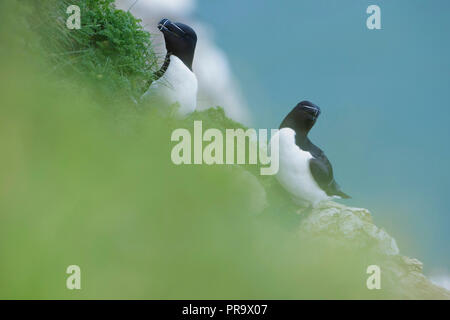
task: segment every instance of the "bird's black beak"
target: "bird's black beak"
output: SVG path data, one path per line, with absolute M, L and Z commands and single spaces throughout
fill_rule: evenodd
M 162 19 L 158 24 L 158 29 L 164 34 L 170 34 L 174 35 L 178 37 L 181 37 L 185 35 L 185 32 L 178 26 L 174 23 L 170 21 L 171 20 L 164 18 L 166 19 Z
M 166 24 L 170 23 L 170 20 L 168 19 L 162 19 L 158 24 L 158 29 L 163 32 L 166 31 L 168 31 L 168 27 L 167 29 Z
M 315 121 L 319 116 L 320 114 L 320 110 L 318 109 L 316 109 L 314 115 L 314 117 L 313 117 Z
M 321 112 L 320 109 L 316 108 L 314 108 L 314 117 L 316 120 L 319 116 Z

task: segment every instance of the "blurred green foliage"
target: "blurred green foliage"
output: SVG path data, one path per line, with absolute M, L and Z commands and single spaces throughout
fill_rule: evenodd
M 157 60 L 151 45 L 150 34 L 143 29 L 140 23 L 131 13 L 116 9 L 114 5 L 114 0 L 85 0 L 76 2 L 65 0 L 49 0 L 45 1 L 32 1 L 30 21 L 40 40 L 40 50 L 47 55 L 52 71 L 60 74 L 65 79 L 84 81 L 90 81 L 90 85 L 104 98 L 106 103 L 112 103 L 117 99 L 133 97 L 138 98 L 152 79 L 157 65 Z M 66 25 L 66 19 L 70 16 L 66 12 L 67 8 L 73 4 L 79 5 L 81 12 L 81 30 L 69 30 Z
M 192 120 L 200 119 L 208 126 L 223 128 L 242 126 L 226 118 L 220 108 L 195 113 L 185 120 L 167 119 L 150 112 L 138 112 L 129 98 L 116 101 L 119 112 L 110 112 L 105 96 L 116 90 L 122 94 L 136 92 L 131 79 L 144 79 L 151 70 L 144 62 L 148 58 L 140 57 L 141 69 L 136 65 L 120 65 L 142 52 L 150 43 L 139 29 L 120 31 L 119 42 L 110 38 L 121 24 L 128 20 L 132 29 L 136 22 L 129 14 L 113 9 L 109 1 L 76 1 L 84 7 L 99 6 L 84 18 L 83 30 L 66 32 L 60 27 L 51 30 L 52 20 L 48 26 L 36 25 L 24 17 L 37 14 L 35 2 L 1 2 L 0 21 L 0 156 L 0 299 L 88 299 L 92 298 L 151 299 L 232 299 L 365 298 L 381 297 L 379 293 L 365 289 L 365 267 L 373 261 L 363 253 L 339 251 L 325 243 L 299 241 L 298 235 L 278 221 L 285 213 L 282 197 L 266 188 L 271 204 L 263 215 L 255 216 L 252 183 L 239 177 L 243 170 L 237 167 L 199 165 L 175 166 L 170 159 L 172 128 L 192 126 Z M 81 291 L 66 289 L 66 268 L 73 264 L 81 266 Z M 69 48 L 74 51 L 86 48 L 87 52 L 58 56 L 48 55 L 55 47 L 66 51 L 70 43 L 59 43 L 60 33 L 82 42 Z M 104 27 L 101 40 L 94 40 L 88 35 L 97 25 L 88 26 L 86 19 L 94 19 L 95 12 L 100 13 L 100 22 Z M 109 79 L 101 87 L 111 82 L 111 87 L 100 91 L 98 83 L 81 79 L 91 79 L 107 63 Z M 133 51 L 126 39 L 128 33 L 136 41 L 137 51 Z M 47 1 L 60 12 L 65 1 Z M 63 65 L 62 72 L 50 72 L 53 64 L 58 68 Z M 65 77 L 73 71 L 80 74 L 78 78 Z M 96 46 L 85 48 L 88 40 Z M 54 43 L 43 49 L 42 43 Z

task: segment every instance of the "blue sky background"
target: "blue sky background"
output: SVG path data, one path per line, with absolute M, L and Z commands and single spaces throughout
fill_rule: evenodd
M 326 151 L 334 166 L 337 179 L 345 191 L 354 197 L 345 204 L 370 208 L 375 222 L 394 235 L 403 254 L 416 257 L 424 261 L 426 273 L 440 267 L 450 271 L 449 229 L 450 153 L 450 101 L 450 0 L 403 0 L 389 1 L 371 0 L 291 0 L 287 1 L 227 0 L 199 0 L 197 16 L 214 28 L 217 42 L 228 54 L 234 72 L 253 115 L 253 125 L 258 128 L 276 128 L 285 115 L 301 100 L 308 99 L 322 107 L 322 115 L 311 134 L 312 140 Z M 367 30 L 366 25 L 366 9 L 371 3 L 381 6 L 382 30 Z

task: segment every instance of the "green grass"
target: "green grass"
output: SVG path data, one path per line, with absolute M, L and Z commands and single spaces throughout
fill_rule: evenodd
M 114 9 L 108 1 L 76 1 L 82 8 L 96 8 L 83 18 L 84 29 L 79 33 L 65 30 L 57 18 L 64 8 L 65 1 L 49 1 L 43 5 L 32 2 L 0 2 L 0 40 L 4 45 L 0 50 L 0 221 L 0 299 L 155 298 L 243 298 L 291 299 L 298 298 L 351 298 L 378 297 L 365 289 L 365 268 L 368 257 L 350 252 L 338 252 L 326 243 L 302 242 L 289 228 L 289 204 L 272 178 L 261 179 L 268 195 L 269 207 L 263 215 L 257 215 L 252 204 L 255 190 L 251 180 L 242 179 L 240 168 L 224 166 L 174 166 L 170 159 L 172 128 L 191 127 L 193 120 L 202 120 L 205 127 L 230 128 L 243 126 L 225 117 L 220 107 L 195 113 L 185 120 L 163 118 L 152 112 L 138 112 L 130 98 L 139 92 L 154 70 L 150 39 L 131 15 Z M 82 291 L 69 291 L 65 287 L 67 265 L 80 265 L 82 275 Z M 35 21 L 46 21 L 46 26 Z
M 74 2 L 66 0 L 48 0 L 39 2 L 34 1 L 32 6 L 33 10 L 30 21 L 39 37 L 39 49 L 47 55 L 51 71 L 57 73 L 67 80 L 75 80 L 87 82 L 105 99 L 104 103 L 112 103 L 118 99 L 122 100 L 131 97 L 139 97 L 153 77 L 157 66 L 156 56 L 152 50 L 150 34 L 143 30 L 139 20 L 135 18 L 131 13 L 116 9 L 113 4 L 115 0 L 87 0 Z M 69 16 L 66 12 L 67 7 L 72 4 L 77 4 L 81 10 L 81 30 L 69 30 L 66 26 L 66 20 Z

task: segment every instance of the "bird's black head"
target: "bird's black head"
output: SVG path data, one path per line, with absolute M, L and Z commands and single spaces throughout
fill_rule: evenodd
M 188 68 L 192 70 L 192 66 L 196 44 L 197 42 L 197 36 L 194 30 L 190 27 L 184 24 L 180 23 L 174 23 L 167 19 L 163 19 L 158 23 L 158 28 L 164 35 L 167 52 L 176 56 L 182 60 Z
M 320 108 L 316 105 L 308 101 L 302 101 L 287 115 L 280 125 L 280 129 L 285 128 L 290 128 L 298 133 L 302 133 L 306 135 L 314 125 L 321 112 Z

